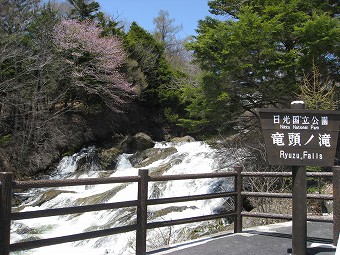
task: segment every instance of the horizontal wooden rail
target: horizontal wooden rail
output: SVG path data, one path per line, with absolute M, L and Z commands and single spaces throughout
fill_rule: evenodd
M 241 176 L 244 177 L 291 177 L 292 175 L 292 173 L 290 172 L 241 172 Z
M 323 222 L 333 223 L 334 221 L 333 217 L 331 216 L 319 216 L 307 215 L 307 219 L 308 221 Z
M 292 215 L 286 214 L 280 214 L 268 213 L 250 212 L 242 212 L 241 214 L 242 216 L 251 217 L 261 218 L 276 219 L 281 219 L 290 220 L 292 219 Z
M 290 193 L 276 193 L 258 192 L 241 192 L 242 197 L 243 196 L 250 197 L 259 197 L 276 198 L 292 198 L 292 194 Z
M 126 226 L 125 226 L 108 229 L 93 231 L 82 233 L 52 238 L 43 239 L 23 242 L 16 243 L 14 244 L 10 244 L 10 251 L 16 251 L 30 249 L 59 244 L 70 242 L 80 241 L 82 240 L 101 237 L 111 235 L 123 233 L 133 231 L 137 229 L 137 224 Z
M 292 172 L 242 172 L 241 175 L 243 177 L 290 177 L 292 176 Z M 333 177 L 333 173 L 331 172 L 306 172 L 306 176 L 309 177 Z
M 75 214 L 88 212 L 95 211 L 115 209 L 130 207 L 137 206 L 139 201 L 135 200 L 133 201 L 128 201 L 112 203 L 100 204 L 90 205 L 71 207 L 59 208 L 49 209 L 34 211 L 30 211 L 11 213 L 11 220 L 19 220 L 46 217 L 58 216 L 70 214 Z
M 258 197 L 275 198 L 292 198 L 292 194 L 290 193 L 276 193 L 258 192 L 241 192 L 242 197 L 243 196 L 252 197 Z M 314 199 L 329 200 L 333 200 L 333 196 L 332 195 L 318 194 L 307 194 L 307 198 L 310 199 Z
M 292 220 L 292 215 L 288 214 L 278 214 L 268 213 L 250 212 L 242 212 L 242 216 L 247 217 L 263 218 L 274 219 L 279 219 Z M 307 218 L 308 221 L 325 222 L 332 223 L 333 221 L 333 217 L 325 216 L 312 216 L 308 215 Z
M 53 180 L 45 180 L 23 181 L 13 181 L 13 189 L 24 189 L 36 188 L 59 187 L 73 186 L 88 185 L 110 184 L 119 183 L 123 183 L 136 182 L 140 181 L 140 176 L 128 176 L 126 177 L 121 177 L 99 178 L 93 178 L 75 179 Z
M 331 172 L 306 172 L 306 176 L 309 177 L 333 177 L 333 173 Z
M 229 212 L 231 213 L 215 214 L 211 215 L 201 216 L 186 218 L 175 220 L 164 221 L 160 222 L 156 222 L 148 223 L 147 226 L 148 229 L 164 227 L 176 225 L 191 223 L 203 221 L 213 220 L 223 218 L 234 217 L 236 216 L 236 212 Z
M 307 199 L 312 199 L 327 200 L 332 200 L 334 199 L 333 195 L 319 194 L 307 194 Z
M 191 179 L 195 179 L 214 178 L 220 178 L 229 177 L 235 177 L 237 176 L 237 172 L 231 171 L 229 172 L 209 173 L 195 174 L 191 174 L 171 175 L 153 176 L 149 176 L 149 180 L 150 182 L 163 181 L 185 180 Z
M 204 200 L 217 198 L 226 197 L 235 196 L 239 193 L 235 192 L 222 192 L 218 193 L 215 193 L 202 195 L 198 195 L 179 197 L 168 198 L 154 199 L 149 199 L 148 201 L 148 205 L 157 205 L 171 203 L 186 202 L 191 201 Z

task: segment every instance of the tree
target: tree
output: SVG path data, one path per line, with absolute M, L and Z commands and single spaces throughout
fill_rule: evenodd
M 165 52 L 164 44 L 155 39 L 155 37 L 141 27 L 135 22 L 130 25 L 130 29 L 124 38 L 124 44 L 129 57 L 130 65 L 125 67 L 130 67 L 129 73 L 130 73 L 134 83 L 140 84 L 141 91 L 139 103 L 145 107 L 156 116 L 157 123 L 162 123 L 162 125 L 172 125 L 172 122 L 177 120 L 177 114 L 181 114 L 184 112 L 184 108 L 180 98 L 181 91 L 180 88 L 180 81 L 187 75 L 181 70 L 176 68 L 168 59 Z
M 179 53 L 182 49 L 182 41 L 178 39 L 177 35 L 182 29 L 182 25 L 175 25 L 175 19 L 170 19 L 169 14 L 169 12 L 164 10 L 160 10 L 158 16 L 152 20 L 155 25 L 154 35 L 156 39 L 164 45 L 165 51 L 168 55 L 173 56 L 175 56 L 179 54 Z
M 71 9 L 70 16 L 69 18 L 73 19 L 77 19 L 81 21 L 88 20 L 86 19 L 91 19 L 91 20 L 95 19 L 97 15 L 99 12 L 100 6 L 98 2 L 91 0 L 68 0 L 68 1 L 72 6 L 73 8 Z
M 133 90 L 120 71 L 121 65 L 124 59 L 124 51 L 119 40 L 112 36 L 102 37 L 103 30 L 90 21 L 82 22 L 75 20 L 62 20 L 65 16 L 56 9 L 54 4 L 48 4 L 38 7 L 38 1 L 4 1 L 0 13 L 1 20 L 0 27 L 0 146 L 5 158 L 15 170 L 29 169 L 35 172 L 47 166 L 46 159 L 57 160 L 59 156 L 59 152 L 65 148 L 79 145 L 69 144 L 76 129 L 72 129 L 74 120 L 78 124 L 82 122 L 82 118 L 72 118 L 67 121 L 69 130 L 64 129 L 60 125 L 67 116 L 71 116 L 70 111 L 76 111 L 84 115 L 92 110 L 109 109 L 119 111 L 123 109 L 123 104 L 133 95 Z M 84 130 L 84 127 L 77 126 L 78 130 Z
M 12 0 L 14 1 L 6 0 L 0 0 L 1 8 L 0 13 L 1 17 L 1 21 L 0 26 L 1 31 L 6 32 L 9 34 L 20 33 L 24 32 L 28 25 L 29 25 L 28 21 L 32 18 L 34 14 L 39 8 L 40 0 Z
M 201 89 L 204 94 L 200 104 L 205 106 L 204 113 L 196 114 L 197 119 L 209 124 L 205 127 L 218 128 L 219 131 L 225 131 L 236 126 L 241 127 L 238 118 L 250 114 L 257 117 L 256 108 L 271 106 L 288 107 L 290 102 L 298 97 L 300 90 L 300 84 L 304 73 L 308 75 L 313 72 L 312 64 L 313 60 L 318 67 L 322 78 L 329 77 L 332 82 L 339 80 L 339 75 L 335 67 L 339 65 L 339 21 L 336 17 L 336 12 L 339 10 L 335 1 L 327 1 L 320 5 L 318 1 L 291 0 L 287 1 L 250 1 L 214 0 L 209 2 L 211 13 L 222 16 L 225 20 L 208 17 L 204 20 L 199 21 L 198 34 L 193 42 L 188 44 L 188 48 L 194 51 L 195 60 L 205 73 L 202 80 Z M 249 128 L 248 124 L 244 128 Z
M 113 110 L 119 111 L 121 106 L 132 93 L 133 91 L 131 87 L 119 69 L 123 63 L 125 56 L 120 40 L 116 37 L 101 37 L 102 29 L 98 28 L 92 21 L 63 20 L 54 28 L 54 41 L 59 50 L 60 54 L 65 58 L 65 64 L 69 69 L 69 77 L 71 77 L 70 85 L 74 90 L 72 96 L 72 101 L 79 100 L 87 105 L 104 103 Z
M 6 13 L 1 13 L 2 20 L 0 50 L 1 54 L 0 59 L 0 99 L 1 105 L 0 116 L 1 120 L 0 133 L 0 137 L 5 142 L 1 145 L 7 147 L 10 155 L 10 161 L 14 164 L 16 168 L 20 168 L 27 163 L 27 156 L 34 151 L 40 146 L 44 146 L 42 141 L 46 139 L 48 131 L 45 127 L 47 122 L 53 118 L 49 113 L 50 106 L 63 94 L 58 89 L 58 77 L 61 77 L 58 72 L 62 72 L 63 68 L 53 50 L 53 46 L 51 42 L 51 32 L 54 25 L 57 21 L 55 13 L 48 4 L 42 8 L 38 8 L 38 1 L 7 1 L 4 6 Z
M 335 99 L 335 91 L 336 87 L 327 80 L 322 83 L 320 80 L 320 73 L 318 68 L 313 64 L 313 76 L 311 77 L 304 75 L 303 80 L 301 87 L 301 98 L 305 104 L 307 109 L 322 110 L 336 110 L 340 102 Z
M 147 87 L 142 91 L 141 98 L 142 101 L 151 106 L 155 106 L 159 107 L 160 100 L 159 96 L 160 88 L 163 85 L 171 83 L 172 75 L 170 66 L 164 56 L 164 47 L 160 43 L 156 41 L 152 35 L 142 28 L 135 22 L 133 22 L 130 27 L 129 31 L 124 38 L 124 46 L 129 55 L 129 58 L 135 60 L 138 64 L 139 69 L 143 73 Z
M 156 26 L 153 32 L 154 38 L 164 46 L 164 53 L 166 58 L 169 62 L 175 69 L 180 70 L 186 73 L 191 71 L 193 67 L 191 60 L 192 60 L 191 53 L 184 48 L 185 42 L 190 40 L 190 37 L 182 39 L 177 34 L 182 31 L 182 25 L 175 25 L 175 19 L 169 17 L 169 11 L 160 10 L 158 16 L 154 18 L 153 22 Z
M 103 29 L 102 34 L 102 36 L 118 36 L 123 37 L 124 35 L 125 34 L 123 28 L 125 27 L 120 23 L 122 22 L 118 21 L 107 15 L 102 12 L 99 12 L 97 15 L 96 20 L 98 24 L 99 27 Z

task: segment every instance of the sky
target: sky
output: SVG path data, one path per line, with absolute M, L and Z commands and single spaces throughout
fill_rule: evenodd
M 198 25 L 198 20 L 203 19 L 207 16 L 211 16 L 208 5 L 208 0 L 96 0 L 100 5 L 102 11 L 116 18 L 129 24 L 135 21 L 143 28 L 151 33 L 155 29 L 155 25 L 153 23 L 153 19 L 158 16 L 160 10 L 168 11 L 170 19 L 175 19 L 174 24 L 175 26 L 182 25 L 183 29 L 178 34 L 179 37 L 184 38 L 188 36 L 196 34 L 195 30 Z

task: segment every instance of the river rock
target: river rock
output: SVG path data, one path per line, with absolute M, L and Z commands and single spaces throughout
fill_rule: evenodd
M 159 160 L 164 159 L 170 155 L 176 153 L 177 149 L 173 147 L 168 147 L 170 148 L 150 148 L 141 152 L 139 152 L 129 157 L 129 159 L 133 167 L 139 168 L 144 167 L 154 162 Z
M 100 160 L 98 156 L 97 149 L 96 151 L 95 147 L 90 147 L 80 150 L 82 151 L 78 153 L 77 165 L 77 169 L 74 171 L 82 173 L 83 172 L 87 172 L 93 170 L 98 170 L 102 167 L 100 165 Z
M 137 133 L 136 135 L 132 136 L 126 136 L 121 143 L 120 146 L 125 153 L 134 153 L 138 152 L 154 147 L 155 143 L 152 139 L 151 137 L 144 133 Z
M 101 150 L 98 155 L 100 160 L 100 165 L 101 165 L 103 169 L 115 169 L 116 165 L 117 164 L 119 155 L 122 153 L 121 149 L 117 147 L 111 147 L 113 148 L 105 149 Z
M 170 140 L 170 142 L 180 143 L 189 142 L 193 142 L 196 140 L 193 137 L 189 136 L 186 136 L 182 137 L 175 137 Z

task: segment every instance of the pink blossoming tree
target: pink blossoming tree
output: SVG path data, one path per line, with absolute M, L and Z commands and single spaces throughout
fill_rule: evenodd
M 99 99 L 113 110 L 120 111 L 121 107 L 133 93 L 133 89 L 119 69 L 124 61 L 125 55 L 120 40 L 116 37 L 101 37 L 102 29 L 95 26 L 94 22 L 88 21 L 68 20 L 64 20 L 54 27 L 54 41 L 56 46 L 65 59 L 65 64 L 69 66 L 68 71 L 70 82 L 70 90 L 73 90 L 77 94 L 75 98 L 85 97 L 89 101 L 93 102 Z

